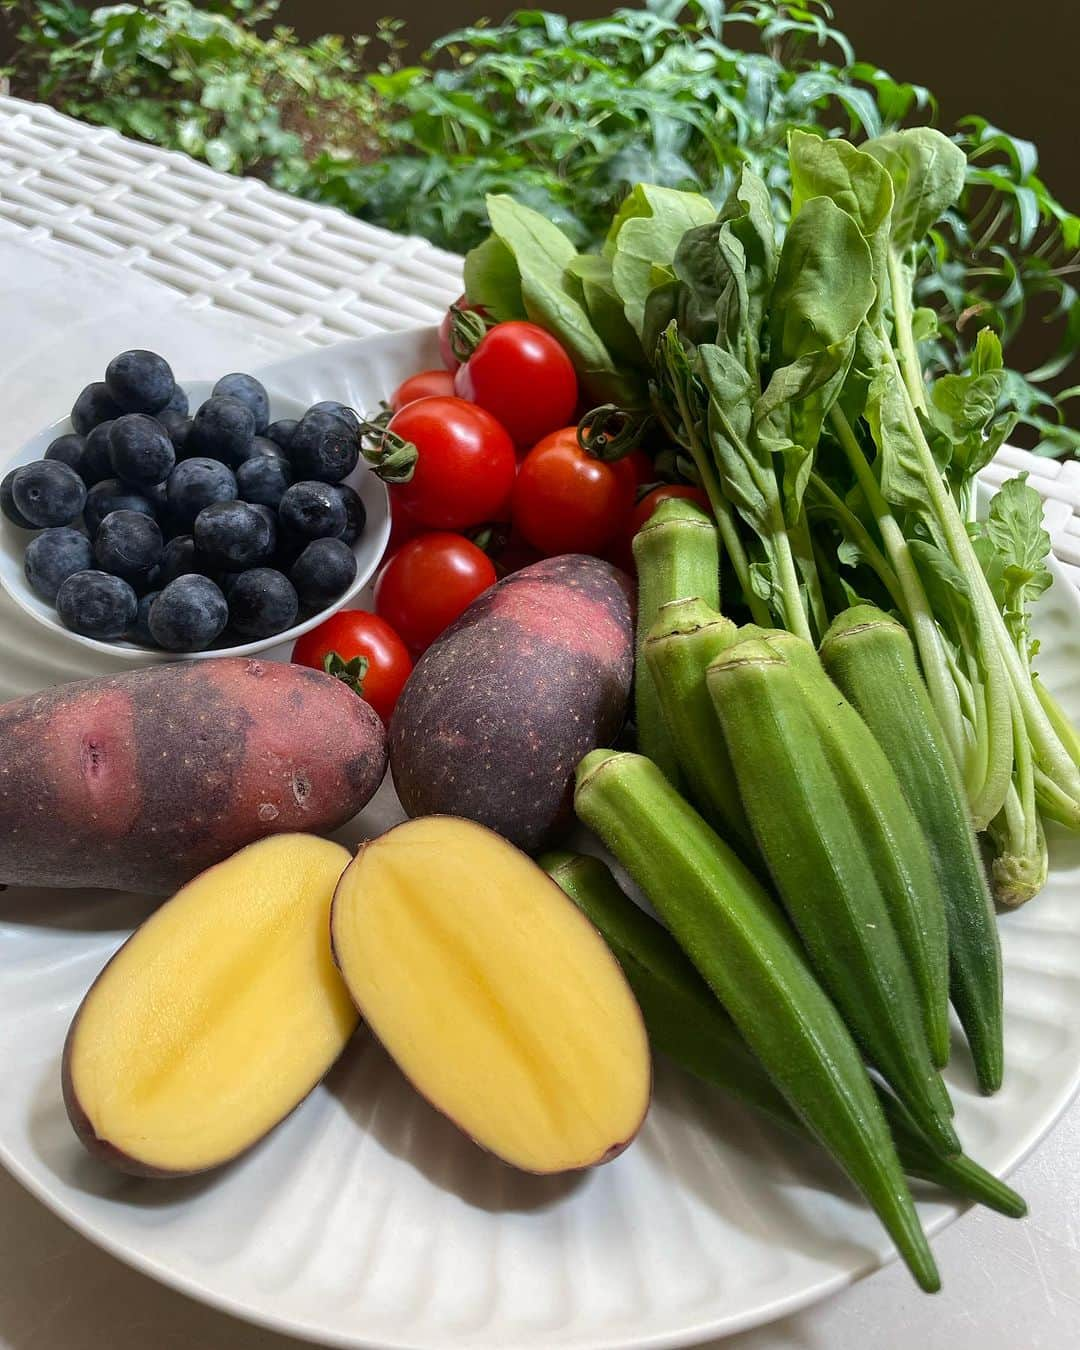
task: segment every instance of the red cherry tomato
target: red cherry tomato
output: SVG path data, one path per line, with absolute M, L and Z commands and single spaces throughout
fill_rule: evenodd
M 484 408 L 501 422 L 519 447 L 530 447 L 571 420 L 578 402 L 577 376 L 568 355 L 555 338 L 534 324 L 518 321 L 497 324 L 485 334 L 466 363 L 454 375 L 456 394 Z
M 395 413 L 408 404 L 425 397 L 440 396 L 450 397 L 454 395 L 454 382 L 452 374 L 444 370 L 429 370 L 419 372 L 403 381 L 390 397 L 390 405 Z
M 428 397 L 405 406 L 391 418 L 388 429 L 416 445 L 419 455 L 411 481 L 391 488 L 392 502 L 401 504 L 418 524 L 432 528 L 458 530 L 497 518 L 512 490 L 517 466 L 513 444 L 506 431 L 491 414 L 456 397 Z
M 629 476 L 615 464 L 605 463 L 587 454 L 578 444 L 575 427 L 567 427 L 538 442 L 521 463 L 512 501 L 512 518 L 515 529 L 533 546 L 548 556 L 568 552 L 600 553 L 622 527 L 633 506 L 634 492 Z
M 608 555 L 611 562 L 632 574 L 634 570 L 632 543 L 634 536 L 647 521 L 661 501 L 671 498 L 682 498 L 692 500 L 711 516 L 712 510 L 706 493 L 700 487 L 684 484 L 665 484 L 650 490 L 636 505 L 616 539 Z
M 473 312 L 486 317 L 486 310 L 481 306 L 471 304 L 463 293 L 447 310 L 440 324 L 438 340 L 441 357 L 447 372 L 454 373 L 462 363 L 453 352 L 451 336 L 455 310 Z
M 345 664 L 360 656 L 369 662 L 358 691 L 385 723 L 389 721 L 399 695 L 412 669 L 412 661 L 405 643 L 387 622 L 375 614 L 358 610 L 344 610 L 336 613 L 297 640 L 291 658 L 294 663 L 323 671 L 328 656 L 335 653 Z
M 384 567 L 377 580 L 375 588 L 375 609 L 401 636 L 413 652 L 420 653 L 485 590 L 496 581 L 496 573 L 492 561 L 482 550 L 461 535 L 445 532 L 423 534 L 407 542 Z

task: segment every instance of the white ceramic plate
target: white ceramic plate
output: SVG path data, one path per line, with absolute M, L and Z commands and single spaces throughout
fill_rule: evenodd
M 324 1084 L 278 1130 L 236 1165 L 199 1179 L 155 1183 L 115 1176 L 85 1155 L 68 1127 L 59 1092 L 59 1051 L 70 1017 L 90 982 L 151 902 L 115 894 L 12 891 L 0 895 L 0 1157 L 23 1183 L 73 1226 L 130 1264 L 196 1297 L 275 1329 L 333 1345 L 453 1350 L 571 1350 L 688 1345 L 786 1314 L 869 1273 L 893 1255 L 874 1218 L 827 1160 L 661 1062 L 654 1105 L 636 1144 L 610 1166 L 565 1180 L 518 1175 L 474 1147 L 420 1099 L 363 1031 Z M 962 1139 L 973 1154 L 1000 1174 L 1010 1171 L 1050 1128 L 1080 1080 L 1080 838 L 1053 835 L 1050 884 L 1030 907 L 1002 919 L 1006 972 L 1007 1084 L 993 1101 L 978 1098 L 959 1041 L 950 1077 Z M 307 403 L 370 377 L 386 392 L 400 376 L 433 360 L 430 332 L 346 344 L 284 363 L 265 373 L 276 389 Z M 1080 600 L 1060 575 L 1037 609 L 1042 672 L 1073 718 L 1080 716 Z M 70 675 L 45 629 L 0 606 L 0 639 L 14 658 L 0 665 L 3 698 Z M 350 844 L 398 817 L 397 803 L 388 786 L 343 834 Z M 958 1207 L 921 1190 L 922 1218 L 934 1233 L 958 1215 Z
M 390 531 L 389 497 L 386 485 L 361 461 L 345 482 L 358 493 L 366 511 L 366 526 L 353 548 L 358 567 L 353 582 L 335 603 L 274 637 L 187 653 L 158 652 L 126 641 L 106 642 L 67 630 L 61 623 L 54 606 L 35 593 L 26 581 L 23 565 L 24 550 L 35 532 L 22 530 L 0 515 L 0 584 L 20 608 L 69 644 L 119 657 L 127 662 L 144 665 L 156 662 L 253 655 L 283 643 L 291 643 L 324 620 L 330 614 L 352 602 L 372 578 L 385 550 Z M 14 467 L 41 459 L 52 440 L 74 429 L 67 416 L 33 435 L 0 469 L 0 477 Z M 271 420 L 300 417 L 309 403 L 300 398 L 285 396 L 270 375 L 267 385 L 271 406 Z M 357 408 L 365 413 L 376 409 L 383 392 L 374 380 L 359 372 L 352 386 Z M 193 411 L 211 394 L 212 381 L 182 381 Z M 340 393 L 328 395 L 344 402 Z

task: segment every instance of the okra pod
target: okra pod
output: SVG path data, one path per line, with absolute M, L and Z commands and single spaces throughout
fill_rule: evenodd
M 644 642 L 644 655 L 687 794 L 707 821 L 749 862 L 756 848 L 738 792 L 723 734 L 706 687 L 705 673 L 710 662 L 736 638 L 737 626 L 698 597 L 675 600 L 663 605 Z
M 896 1090 L 936 1149 L 947 1154 L 959 1151 L 948 1093 L 931 1060 L 920 995 L 897 933 L 884 886 L 893 876 L 882 849 L 898 847 L 895 838 L 882 836 L 859 782 L 859 767 L 843 737 L 824 717 L 824 695 L 856 716 L 828 680 L 809 644 L 800 643 L 792 660 L 784 643 L 752 637 L 728 649 L 710 665 L 707 680 L 723 728 L 743 803 L 759 848 L 789 916 L 802 937 L 814 969 L 840 1009 L 868 1058 Z M 889 804 L 918 833 L 911 813 L 894 779 L 895 802 Z M 807 648 L 827 689 L 823 692 L 801 667 L 810 668 Z
M 719 608 L 719 553 L 715 527 L 705 512 L 686 499 L 670 498 L 660 504 L 632 541 L 638 580 L 635 685 L 635 716 L 638 749 L 656 763 L 675 782 L 679 776 L 675 749 L 669 737 L 651 675 L 643 655 L 644 641 L 662 605 L 686 597 L 698 597 L 713 609 Z
M 948 1062 L 950 1043 L 948 1017 L 949 985 L 949 950 L 945 902 L 928 843 L 888 757 L 857 710 L 839 693 L 812 646 L 787 632 L 774 632 L 765 639 L 789 660 L 800 678 L 807 703 L 815 717 L 821 739 L 831 757 L 849 809 L 871 851 L 882 894 L 915 983 L 932 1060 L 938 1068 Z
M 944 902 L 948 931 L 950 994 L 970 1048 L 980 1089 L 989 1094 L 1000 1088 L 1003 1073 L 1002 974 L 1000 942 L 992 898 L 967 804 L 962 778 L 920 674 L 912 642 L 902 626 L 873 606 L 857 606 L 836 617 L 819 649 L 826 670 L 865 721 L 890 762 L 927 841 Z
M 917 1216 L 884 1117 L 856 1045 L 834 1005 L 818 983 L 779 908 L 737 856 L 678 793 L 654 764 L 641 756 L 598 749 L 578 765 L 575 805 L 581 821 L 593 829 L 633 876 L 668 925 L 678 943 L 727 1010 L 749 1046 L 808 1129 L 841 1164 L 872 1205 L 922 1288 L 935 1291 L 940 1283 L 933 1257 Z
M 718 1087 L 805 1139 L 811 1138 L 716 998 L 667 930 L 625 895 L 604 863 L 593 856 L 553 851 L 538 861 L 598 929 L 622 966 L 639 1004 L 653 1046 L 692 1074 Z M 1022 1217 L 1027 1209 L 1021 1196 L 964 1154 L 944 1159 L 934 1153 L 900 1103 L 882 1088 L 876 1089 L 904 1171 L 1011 1217 Z

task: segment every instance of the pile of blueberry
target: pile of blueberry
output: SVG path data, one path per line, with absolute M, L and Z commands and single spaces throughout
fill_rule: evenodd
M 268 637 L 290 628 L 302 612 L 319 612 L 339 597 L 356 577 L 354 545 L 366 523 L 360 497 L 343 481 L 357 465 L 359 420 L 352 410 L 335 401 L 316 404 L 298 420 L 271 421 L 267 392 L 255 378 L 241 373 L 225 375 L 191 417 L 187 397 L 164 358 L 146 350 L 122 352 L 109 363 L 104 379 L 80 392 L 70 415 L 75 430 L 52 441 L 43 459 L 13 470 L 0 483 L 0 508 L 11 523 L 37 532 L 24 549 L 25 575 L 35 593 L 54 604 L 63 625 L 80 634 L 184 653 Z

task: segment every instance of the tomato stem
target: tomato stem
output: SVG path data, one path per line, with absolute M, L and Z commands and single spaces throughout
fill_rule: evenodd
M 637 448 L 654 419 L 652 413 L 641 410 L 628 410 L 610 403 L 594 407 L 581 418 L 577 429 L 578 443 L 586 453 L 603 462 L 614 462 L 623 458 Z

